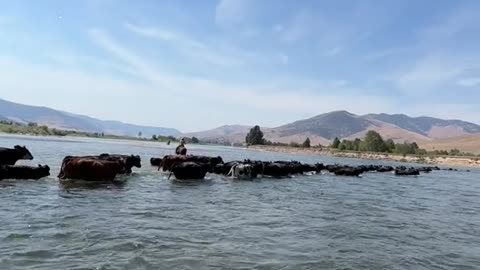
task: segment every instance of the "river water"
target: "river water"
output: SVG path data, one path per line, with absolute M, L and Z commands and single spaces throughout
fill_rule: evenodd
M 26 145 L 35 157 L 33 161 L 23 161 L 19 164 L 48 164 L 51 168 L 51 176 L 37 181 L 0 181 L 0 269 L 417 269 L 480 269 L 480 171 L 464 172 L 438 171 L 416 177 L 397 177 L 390 173 L 368 173 L 360 178 L 343 177 L 328 175 L 299 176 L 288 179 L 260 179 L 253 181 L 235 181 L 209 174 L 206 180 L 194 182 L 182 182 L 167 179 L 168 175 L 156 171 L 149 163 L 150 158 L 173 153 L 175 145 L 167 146 L 163 143 L 133 142 L 106 140 L 1 136 L 0 146 L 11 147 L 16 144 Z M 107 185 L 61 184 L 56 178 L 62 158 L 67 155 L 99 154 L 104 153 L 140 154 L 143 166 L 128 177 L 121 177 L 119 183 Z M 354 164 L 382 163 L 361 160 L 267 153 L 236 148 L 188 145 L 189 154 L 220 155 L 226 161 L 246 158 L 268 160 L 296 160 L 307 162 Z

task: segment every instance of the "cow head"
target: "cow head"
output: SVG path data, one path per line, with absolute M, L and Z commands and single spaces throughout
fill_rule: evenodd
M 33 159 L 33 155 L 30 152 L 25 146 L 15 145 L 14 148 L 20 155 L 20 159 L 31 160 Z
M 141 168 L 141 159 L 139 155 L 132 155 L 127 158 L 127 163 L 132 166 L 139 168 Z

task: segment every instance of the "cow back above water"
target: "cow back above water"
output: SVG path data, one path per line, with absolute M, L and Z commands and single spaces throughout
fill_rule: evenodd
M 206 164 L 201 163 L 186 161 L 188 162 L 183 162 L 177 163 L 172 166 L 172 172 L 175 176 L 176 179 L 184 180 L 193 179 L 191 180 L 198 179 L 204 179 L 209 168 L 210 167 Z
M 48 165 L 38 165 L 37 167 L 33 166 L 8 165 L 7 165 L 2 165 L 0 168 L 0 180 L 5 179 L 31 179 L 36 180 L 50 175 L 50 169 Z
M 122 173 L 126 173 L 128 174 L 132 172 L 132 167 L 142 168 L 141 167 L 141 159 L 139 155 L 126 155 L 112 154 L 108 154 L 104 153 L 99 156 L 100 159 L 114 161 L 122 161 L 124 165 L 124 169 L 123 169 Z
M 98 159 L 86 158 L 69 158 L 71 159 L 66 159 L 62 165 L 62 172 L 57 176 L 61 179 L 78 179 L 90 181 L 113 181 L 116 176 L 124 171 L 124 166 L 123 161 L 117 160 L 115 161 Z

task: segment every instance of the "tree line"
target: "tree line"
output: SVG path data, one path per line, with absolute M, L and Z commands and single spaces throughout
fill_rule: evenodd
M 366 133 L 364 140 L 358 138 L 351 140 L 347 140 L 345 139 L 341 141 L 337 138 L 334 139 L 331 148 L 332 148 L 344 151 L 372 152 L 387 153 L 393 153 L 406 155 L 407 154 L 427 154 L 427 150 L 419 148 L 416 142 L 411 143 L 407 142 L 401 143 L 395 143 L 392 139 L 384 140 L 382 136 L 376 131 L 371 130 Z
M 179 142 L 179 139 L 173 136 L 172 136 L 153 135 L 152 134 L 151 140 L 153 141 L 168 142 L 166 141 L 175 142 Z M 193 136 L 194 137 L 183 137 L 185 141 L 185 143 L 190 144 L 196 144 L 200 143 L 200 141 L 197 137 Z
M 457 149 L 445 150 L 440 150 L 428 151 L 425 149 L 420 148 L 416 142 L 411 142 L 396 143 L 391 139 L 384 140 L 384 139 L 377 131 L 369 130 L 366 134 L 363 140 L 358 138 L 351 140 L 345 139 L 341 141 L 337 138 L 335 138 L 329 148 L 341 150 L 342 151 L 370 152 L 387 153 L 391 153 L 403 155 L 420 155 L 463 156 L 475 156 L 475 154 L 463 152 Z M 245 139 L 247 145 L 264 145 L 285 146 L 307 148 L 312 147 L 310 139 L 307 137 L 302 144 L 294 142 L 288 144 L 284 143 L 272 142 L 265 139 L 263 133 L 258 125 L 250 129 Z M 322 147 L 321 144 L 315 147 Z
M 264 134 L 263 133 L 258 125 L 257 125 L 250 129 L 250 130 L 247 134 L 245 140 L 246 144 L 249 145 L 267 145 L 282 146 L 301 147 L 306 148 L 310 148 L 311 146 L 311 142 L 309 138 L 307 137 L 304 142 L 300 144 L 293 142 L 289 144 L 282 143 L 276 142 L 272 142 L 264 138 Z

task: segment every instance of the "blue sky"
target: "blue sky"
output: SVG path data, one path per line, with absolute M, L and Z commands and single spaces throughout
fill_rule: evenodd
M 480 1 L 372 1 L 364 0 L 316 1 L 233 0 L 211 1 L 149 1 L 95 0 L 73 1 L 0 1 L 0 97 L 17 102 L 45 106 L 96 117 L 148 125 L 173 127 L 185 131 L 196 131 L 228 124 L 258 124 L 271 127 L 334 110 L 347 110 L 358 114 L 386 112 L 461 119 L 480 123 L 480 15 Z

